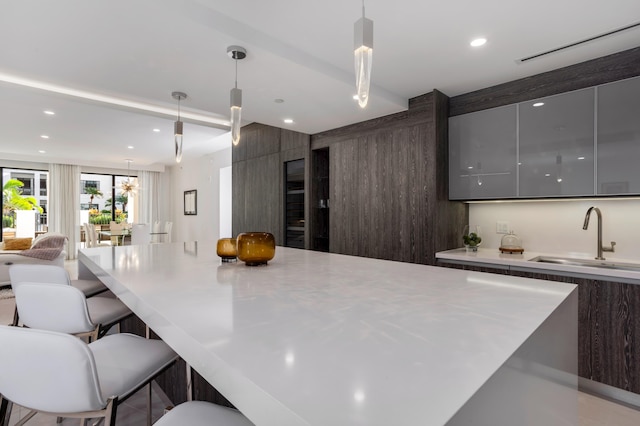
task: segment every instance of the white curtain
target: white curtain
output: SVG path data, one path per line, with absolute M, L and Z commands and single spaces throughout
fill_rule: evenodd
M 57 232 L 67 236 L 69 240 L 67 247 L 67 259 L 77 259 L 77 248 L 76 243 L 80 241 L 79 218 L 80 196 L 80 167 L 75 165 L 53 164 L 49 164 L 49 180 L 48 201 L 49 206 L 48 217 L 48 230 L 52 232 Z
M 159 214 L 160 172 L 145 171 L 141 171 L 138 175 L 139 188 L 138 193 L 140 198 L 139 201 L 139 218 L 138 223 L 148 224 L 151 225 L 154 221 L 158 220 Z

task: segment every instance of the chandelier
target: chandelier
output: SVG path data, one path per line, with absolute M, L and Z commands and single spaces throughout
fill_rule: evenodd
M 128 171 L 127 180 L 121 183 L 121 189 L 123 194 L 129 196 L 133 196 L 137 191 L 138 185 L 136 180 L 131 180 L 130 173 L 130 165 L 133 160 L 127 158 L 128 167 Z

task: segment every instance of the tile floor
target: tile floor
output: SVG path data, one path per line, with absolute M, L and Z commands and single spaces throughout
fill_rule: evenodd
M 640 410 L 633 409 L 580 391 L 578 400 L 579 408 L 579 426 L 640 426 Z M 144 389 L 121 405 L 118 410 L 117 422 L 118 426 L 142 426 L 146 424 L 146 395 Z M 152 403 L 152 417 L 155 422 L 162 414 L 164 409 L 170 402 L 157 386 L 153 386 Z M 13 318 L 14 299 L 0 299 L 0 324 L 10 324 Z M 29 421 L 26 425 L 37 426 L 56 426 L 56 417 L 38 415 Z M 77 265 L 73 262 L 67 262 L 66 267 L 72 277 L 77 277 Z M 80 425 L 79 420 L 65 419 L 61 425 Z M 14 426 L 17 416 L 15 412 L 8 426 Z

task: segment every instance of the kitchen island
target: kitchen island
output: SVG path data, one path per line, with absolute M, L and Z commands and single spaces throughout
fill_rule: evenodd
M 82 249 L 79 255 L 81 267 L 93 273 L 199 373 L 257 425 L 506 425 L 577 424 L 577 292 L 574 285 L 278 247 L 275 258 L 266 266 L 249 267 L 240 262 L 223 264 L 215 254 L 215 243 L 174 243 Z

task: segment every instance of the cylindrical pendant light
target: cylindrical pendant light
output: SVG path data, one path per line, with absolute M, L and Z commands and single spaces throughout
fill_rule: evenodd
M 187 96 L 184 92 L 172 92 L 172 97 L 178 101 L 178 113 L 177 120 L 174 124 L 174 132 L 175 154 L 175 159 L 177 163 L 180 163 L 182 158 L 183 138 L 183 123 L 180 119 L 180 101 L 187 98 Z
M 362 17 L 354 25 L 354 45 L 355 65 L 356 85 L 358 102 L 361 108 L 366 107 L 369 97 L 372 64 L 373 44 L 373 21 L 365 17 L 364 0 L 362 1 Z
M 246 58 L 246 49 L 240 46 L 229 46 L 226 51 L 230 57 L 235 60 L 235 85 L 230 92 L 230 119 L 232 142 L 234 145 L 238 145 L 240 138 L 241 119 L 242 99 L 242 90 L 237 88 L 237 61 Z

